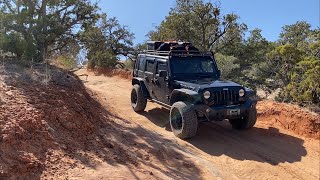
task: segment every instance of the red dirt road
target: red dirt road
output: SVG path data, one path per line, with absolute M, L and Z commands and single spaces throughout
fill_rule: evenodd
M 176 143 L 184 154 L 197 165 L 202 172 L 194 172 L 204 179 L 299 179 L 318 180 L 320 176 L 320 147 L 319 140 L 312 138 L 308 138 L 304 135 L 299 135 L 291 128 L 285 128 L 277 122 L 276 116 L 270 116 L 270 119 L 266 116 L 259 118 L 257 123 L 253 129 L 246 131 L 233 131 L 227 122 L 209 123 L 204 123 L 200 125 L 199 134 L 190 140 L 183 141 L 173 136 L 168 125 L 168 111 L 153 103 L 148 102 L 146 111 L 140 114 L 135 113 L 131 108 L 130 103 L 130 98 L 131 84 L 129 80 L 123 79 L 116 77 L 96 76 L 90 75 L 86 82 L 84 77 L 80 76 L 84 81 L 85 86 L 91 90 L 97 93 L 104 104 L 113 113 L 122 118 L 139 125 L 168 139 L 168 143 Z M 80 70 L 75 73 L 80 75 L 88 72 L 84 70 Z M 290 118 L 286 118 L 290 123 Z

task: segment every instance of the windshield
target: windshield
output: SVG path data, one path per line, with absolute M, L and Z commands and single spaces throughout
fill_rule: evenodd
M 180 75 L 189 76 L 198 77 L 199 75 L 209 77 L 207 78 L 212 77 L 212 78 L 217 76 L 215 65 L 211 57 L 175 57 L 171 59 L 171 71 L 174 76 L 177 77 L 182 76 Z

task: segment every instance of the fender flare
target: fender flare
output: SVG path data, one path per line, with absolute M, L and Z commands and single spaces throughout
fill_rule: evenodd
M 145 84 L 145 80 L 141 78 L 133 78 L 132 81 L 132 85 L 138 84 L 141 88 L 143 93 L 146 98 L 149 98 L 150 96 L 148 89 Z
M 170 105 L 174 104 L 176 102 L 180 101 L 184 101 L 188 102 L 192 104 L 195 104 L 201 102 L 201 97 L 197 92 L 187 89 L 176 89 L 172 91 L 170 98 Z

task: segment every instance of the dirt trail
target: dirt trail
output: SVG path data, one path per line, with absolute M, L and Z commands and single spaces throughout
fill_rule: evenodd
M 213 123 L 205 123 L 200 125 L 199 134 L 194 138 L 187 141 L 183 141 L 175 137 L 170 130 L 168 123 L 168 111 L 153 103 L 148 102 L 146 111 L 140 114 L 135 113 L 131 108 L 129 100 L 130 98 L 131 84 L 129 80 L 113 77 L 89 75 L 87 82 L 85 77 L 81 77 L 84 81 L 85 86 L 94 91 L 98 94 L 108 108 L 119 117 L 138 124 L 148 130 L 168 139 L 166 143 L 173 143 L 178 145 L 179 151 L 191 160 L 194 161 L 201 171 L 195 173 L 200 173 L 202 178 L 207 179 L 299 179 L 318 180 L 320 176 L 320 147 L 319 140 L 308 138 L 304 136 L 298 135 L 292 131 L 281 127 L 274 122 L 276 117 L 274 115 L 270 120 L 265 116 L 260 117 L 254 128 L 248 131 L 238 131 L 232 130 L 229 124 L 225 122 Z M 81 75 L 87 73 L 85 70 L 80 70 L 75 73 Z

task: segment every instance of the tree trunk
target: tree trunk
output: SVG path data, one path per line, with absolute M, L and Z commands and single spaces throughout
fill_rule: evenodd
M 47 47 L 47 42 L 45 38 L 46 38 L 47 34 L 47 22 L 46 11 L 47 1 L 49 0 L 42 0 L 42 4 L 40 10 L 39 18 L 38 18 L 40 21 L 41 28 L 40 28 L 42 32 L 38 33 L 44 35 L 39 37 L 45 39 L 39 39 L 37 40 L 38 42 L 39 60 L 42 62 L 46 59 Z
M 202 25 L 202 50 L 205 51 L 207 50 L 206 45 L 206 27 L 205 29 L 204 25 Z
M 47 49 L 45 46 L 46 46 L 45 43 L 41 43 L 38 47 L 39 57 L 38 55 L 38 60 L 37 61 L 41 62 L 45 61 L 46 57 Z

